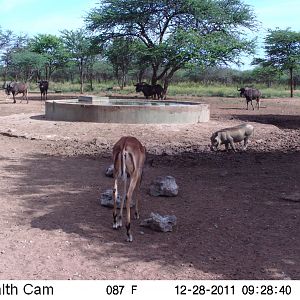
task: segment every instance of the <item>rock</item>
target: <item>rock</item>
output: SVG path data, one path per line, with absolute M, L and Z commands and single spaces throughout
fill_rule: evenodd
M 113 208 L 114 204 L 113 195 L 113 191 L 112 189 L 108 189 L 100 195 L 100 204 L 103 206 Z M 117 208 L 120 208 L 121 203 L 121 199 L 120 194 L 118 194 L 117 201 Z M 133 207 L 135 205 L 133 200 L 130 206 L 131 207 Z M 125 201 L 124 206 L 125 208 L 126 203 Z
M 171 176 L 167 176 L 163 177 L 164 176 L 159 176 L 151 183 L 149 191 L 150 195 L 155 196 L 166 196 L 168 197 L 177 196 L 178 192 L 178 186 L 176 183 L 175 178 Z
M 177 221 L 177 219 L 175 215 L 170 215 L 162 216 L 157 213 L 153 213 L 153 211 L 150 215 L 150 218 L 146 219 L 145 220 L 141 222 L 140 226 L 147 227 L 153 230 L 161 232 L 169 232 L 173 230 L 173 226 L 175 226 Z
M 113 177 L 114 167 L 114 166 L 112 163 L 106 170 L 105 175 L 108 177 Z
M 282 193 L 281 197 L 283 200 L 295 202 L 300 202 L 300 192 L 293 192 L 295 193 L 287 194 L 289 195 L 283 194 Z

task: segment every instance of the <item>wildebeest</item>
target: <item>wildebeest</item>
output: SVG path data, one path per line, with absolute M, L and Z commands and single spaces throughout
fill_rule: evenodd
M 41 95 L 41 100 L 47 100 L 47 93 L 49 85 L 48 81 L 44 80 L 40 80 L 42 81 L 38 81 L 40 91 Z
M 222 129 L 212 134 L 211 139 L 211 147 L 210 147 L 212 151 L 217 151 L 217 150 L 220 145 L 225 144 L 226 151 L 228 151 L 229 144 L 230 144 L 233 151 L 236 152 L 236 149 L 234 143 L 244 141 L 244 145 L 243 150 L 246 150 L 248 142 L 249 137 L 251 136 L 254 130 L 254 127 L 250 124 L 245 123 L 234 127 Z
M 157 95 L 157 99 L 163 99 L 163 89 L 161 85 L 159 84 L 154 85 L 150 85 L 144 82 L 140 82 L 140 83 L 135 84 L 136 90 L 136 92 L 143 92 L 143 93 L 147 100 L 151 95 L 155 100 Z
M 13 103 L 17 103 L 16 102 L 15 96 L 19 93 L 22 93 L 23 95 L 21 102 L 22 102 L 25 96 L 26 99 L 28 104 L 28 86 L 26 83 L 18 82 L 8 82 L 5 87 L 5 91 L 7 95 L 10 95 L 11 92 L 13 96 Z
M 240 96 L 246 98 L 247 106 L 247 111 L 248 109 L 248 103 L 251 102 L 252 107 L 254 111 L 254 109 L 253 105 L 252 100 L 256 100 L 256 105 L 258 108 L 259 110 L 260 106 L 260 102 L 261 92 L 257 89 L 245 87 L 244 89 L 244 87 L 237 90 L 240 91 Z
M 133 239 L 130 227 L 130 203 L 132 199 L 132 195 L 137 185 L 139 187 L 141 182 L 144 163 L 146 158 L 146 150 L 139 140 L 131 136 L 124 136 L 113 146 L 114 178 L 114 185 L 113 194 L 114 198 L 113 221 L 113 228 L 117 229 L 122 226 L 122 216 L 124 204 L 126 200 L 126 219 L 127 241 L 132 243 Z M 119 213 L 117 217 L 117 207 L 116 203 L 118 194 L 118 179 L 121 178 L 124 182 L 124 192 Z M 135 217 L 139 219 L 139 205 L 138 198 L 136 198 L 135 209 Z M 127 175 L 131 176 L 128 191 L 126 191 L 127 187 Z

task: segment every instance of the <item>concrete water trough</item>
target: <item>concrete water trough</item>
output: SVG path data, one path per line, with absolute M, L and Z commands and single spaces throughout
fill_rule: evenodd
M 169 124 L 176 123 L 180 124 L 187 123 L 191 123 L 208 122 L 210 118 L 210 112 L 209 105 L 200 102 L 172 101 L 163 101 L 132 99 L 111 99 L 107 97 L 81 96 L 77 99 L 63 100 L 50 100 L 46 101 L 45 115 L 47 120 L 66 121 L 95 122 L 100 123 L 113 123 L 136 124 Z

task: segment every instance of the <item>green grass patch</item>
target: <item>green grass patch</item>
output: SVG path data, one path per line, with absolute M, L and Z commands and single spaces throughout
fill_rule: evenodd
M 184 96 L 207 97 L 220 97 L 239 98 L 240 94 L 237 90 L 237 86 L 219 85 L 215 84 L 205 85 L 193 82 L 182 82 L 170 84 L 168 91 L 168 96 Z M 111 93 L 118 93 L 123 95 L 136 94 L 141 96 L 143 93 L 136 93 L 133 84 L 128 84 L 122 91 L 117 83 L 113 81 L 99 83 L 95 82 L 93 84 L 93 90 L 91 90 L 90 84 L 86 83 L 84 85 L 84 94 L 92 94 L 105 93 L 109 95 Z M 267 88 L 263 86 L 256 86 L 262 93 L 262 98 L 290 98 L 290 92 L 288 88 L 284 86 L 278 86 L 270 88 Z M 64 83 L 50 82 L 49 90 L 52 92 L 56 91 L 60 91 L 64 93 L 80 93 L 80 84 L 67 82 Z M 30 91 L 38 92 L 39 89 L 37 84 L 32 83 L 30 86 Z M 293 92 L 295 97 L 300 97 L 300 89 Z

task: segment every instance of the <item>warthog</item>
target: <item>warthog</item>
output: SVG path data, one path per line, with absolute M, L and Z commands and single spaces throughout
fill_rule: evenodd
M 236 152 L 236 149 L 234 143 L 244 141 L 244 145 L 243 150 L 246 150 L 248 142 L 249 137 L 251 136 L 254 130 L 253 126 L 245 123 L 234 127 L 222 129 L 212 134 L 211 139 L 211 147 L 210 147 L 212 151 L 217 151 L 218 147 L 223 144 L 225 144 L 226 151 L 228 151 L 229 145 L 230 144 L 233 151 Z
M 245 87 L 247 88 L 241 88 L 237 90 L 240 91 L 240 96 L 246 98 L 247 106 L 247 111 L 248 109 L 248 103 L 251 102 L 252 107 L 254 111 L 254 109 L 253 105 L 252 100 L 256 100 L 256 105 L 259 110 L 260 106 L 260 102 L 261 92 L 257 89 L 251 88 Z
M 158 84 L 154 85 L 150 85 L 144 82 L 139 83 L 135 84 L 136 90 L 136 92 L 143 92 L 143 93 L 147 100 L 151 95 L 155 100 L 157 95 L 157 99 L 163 99 L 163 90 L 162 86 Z
M 16 102 L 15 96 L 19 93 L 22 93 L 23 95 L 23 97 L 21 101 L 22 102 L 24 98 L 27 100 L 27 104 L 28 102 L 28 87 L 26 83 L 18 82 L 8 82 L 5 87 L 5 91 L 7 95 L 10 95 L 11 92 L 13 96 L 13 103 L 17 103 Z

